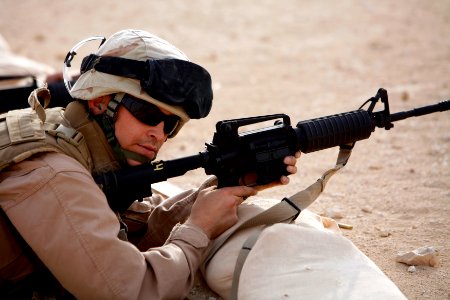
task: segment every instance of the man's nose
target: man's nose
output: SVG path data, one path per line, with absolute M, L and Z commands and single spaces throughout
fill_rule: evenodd
M 160 123 L 155 126 L 151 126 L 147 132 L 147 134 L 153 136 L 158 139 L 161 140 L 166 140 L 167 136 L 167 135 L 164 131 L 164 121 L 161 121 Z

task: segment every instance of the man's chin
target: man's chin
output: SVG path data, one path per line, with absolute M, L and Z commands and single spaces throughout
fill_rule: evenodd
M 141 162 L 130 159 L 127 159 L 127 161 L 128 165 L 133 166 L 141 165 L 143 163 Z
M 124 154 L 125 154 L 126 160 L 128 164 L 128 165 L 133 166 L 140 165 L 144 163 L 148 163 L 152 161 L 156 158 L 158 152 L 156 151 L 145 151 L 142 149 L 135 149 L 131 150 L 127 149 Z
M 135 166 L 143 164 L 144 162 L 135 160 L 128 158 L 127 157 L 127 161 L 128 165 L 133 166 Z M 152 158 L 148 158 L 146 162 L 145 163 L 147 163 L 154 160 L 156 158 L 154 157 Z

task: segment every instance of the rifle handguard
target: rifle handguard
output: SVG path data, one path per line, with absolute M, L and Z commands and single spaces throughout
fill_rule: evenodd
M 361 110 L 349 112 L 298 122 L 295 130 L 299 141 L 301 152 L 308 153 L 346 144 L 369 138 L 375 127 L 372 119 L 367 111 Z

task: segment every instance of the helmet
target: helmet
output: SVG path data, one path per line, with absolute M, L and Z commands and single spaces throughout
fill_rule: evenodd
M 97 52 L 84 58 L 81 67 L 81 75 L 70 90 L 70 94 L 74 98 L 88 100 L 110 94 L 125 93 L 158 106 L 180 117 L 180 122 L 172 135 L 173 137 L 189 119 L 205 117 L 211 109 L 213 97 L 211 83 L 211 78 L 208 72 L 200 66 L 190 62 L 184 53 L 168 42 L 145 31 L 128 29 L 117 32 L 103 42 Z

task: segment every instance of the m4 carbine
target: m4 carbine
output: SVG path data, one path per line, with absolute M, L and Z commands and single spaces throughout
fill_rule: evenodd
M 291 155 L 298 151 L 308 153 L 337 146 L 350 147 L 357 141 L 369 138 L 376 127 L 388 130 L 392 128 L 394 122 L 408 118 L 450 109 L 450 104 L 449 100 L 407 111 L 390 114 L 387 91 L 383 89 L 379 89 L 376 95 L 368 100 L 357 110 L 298 122 L 294 129 L 291 125 L 290 118 L 284 114 L 279 114 L 221 121 L 217 123 L 212 143 L 206 143 L 206 150 L 195 155 L 167 161 L 158 161 L 102 174 L 94 177 L 96 181 L 107 197 L 109 204 L 113 210 L 122 211 L 127 209 L 133 201 L 151 196 L 151 184 L 162 181 L 185 174 L 189 170 L 204 168 L 206 174 L 217 175 L 219 187 L 239 185 L 242 178 L 248 174 L 255 174 L 256 180 L 250 185 L 263 185 L 274 181 L 278 181 L 281 175 L 286 175 L 286 167 L 283 162 L 284 157 Z M 247 131 L 239 133 L 239 127 L 275 120 L 274 125 L 260 129 Z M 378 100 L 384 104 L 384 109 L 376 112 L 373 111 Z M 366 110 L 362 109 L 366 104 L 370 105 Z

